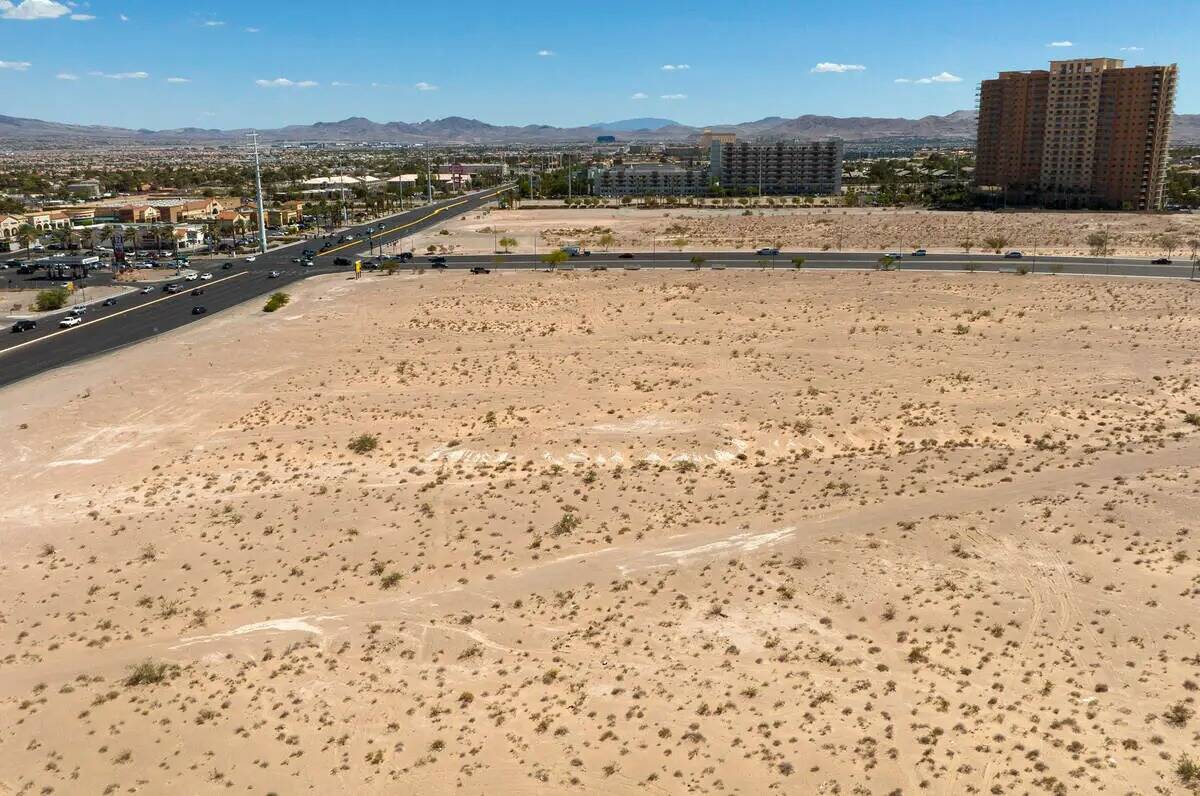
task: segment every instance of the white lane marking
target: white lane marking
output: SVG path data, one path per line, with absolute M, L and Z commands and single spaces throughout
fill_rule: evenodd
M 182 297 L 191 297 L 189 292 L 182 291 L 169 294 L 142 304 L 87 321 L 73 327 L 65 328 L 37 338 L 5 348 L 0 349 L 0 355 L 53 338 L 59 335 L 80 330 L 113 318 L 137 311 L 161 302 Z M 249 274 L 249 271 L 243 271 L 205 284 L 210 287 L 235 278 Z

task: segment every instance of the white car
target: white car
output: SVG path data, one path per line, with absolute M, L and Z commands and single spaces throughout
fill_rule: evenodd
M 185 275 L 185 281 L 195 281 L 199 279 L 199 275 L 194 272 Z
M 214 278 L 212 272 L 206 272 L 199 276 L 201 281 L 208 281 Z
M 154 292 L 154 287 L 150 286 L 145 286 L 147 287 L 143 287 L 140 293 L 144 295 L 146 294 L 150 294 Z
M 59 326 L 63 328 L 69 328 L 80 324 L 82 320 L 79 316 L 73 315 L 62 318 L 59 323 Z
M 255 262 L 256 258 L 255 256 L 249 256 L 245 258 L 246 263 L 247 262 Z

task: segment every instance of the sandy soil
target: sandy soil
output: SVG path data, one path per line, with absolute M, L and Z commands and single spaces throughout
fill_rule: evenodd
M 40 288 L 30 290 L 0 291 L 0 317 L 26 317 L 39 318 L 61 311 L 39 312 L 33 307 Z M 112 296 L 118 296 L 131 292 L 129 288 L 115 285 L 95 286 L 71 293 L 68 300 L 67 307 L 79 304 L 92 304 Z
M 597 251 L 603 250 L 602 237 L 607 232 L 615 237 L 610 250 L 681 250 L 685 251 L 750 250 L 775 244 L 789 250 L 906 251 L 922 247 L 935 252 L 964 252 L 964 242 L 971 241 L 973 250 L 986 251 L 984 240 L 997 234 L 1007 239 L 1006 247 L 1044 254 L 1089 255 L 1088 235 L 1107 229 L 1111 242 L 1109 254 L 1154 257 L 1168 254 L 1161 235 L 1177 238 L 1171 256 L 1181 261 L 1190 257 L 1190 241 L 1200 241 L 1200 216 L 1119 213 L 1009 212 L 939 212 L 920 210 L 819 208 L 751 211 L 718 209 L 656 210 L 623 208 L 575 210 L 559 209 L 491 210 L 462 216 L 438 230 L 413 237 L 414 251 L 425 252 L 430 245 L 445 253 L 488 254 L 500 249 L 498 239 L 508 236 L 519 242 L 511 251 L 532 253 L 536 237 L 538 253 L 569 243 L 580 243 Z
M 740 793 L 865 794 L 1184 793 L 1180 761 L 1197 757 L 1200 570 L 1200 391 L 1194 355 L 1200 292 L 1176 282 L 971 274 L 616 271 L 603 273 L 320 277 L 295 287 L 288 307 L 268 316 L 255 302 L 145 343 L 0 390 L 0 546 L 0 793 Z M 349 443 L 365 433 L 378 446 L 356 453 Z

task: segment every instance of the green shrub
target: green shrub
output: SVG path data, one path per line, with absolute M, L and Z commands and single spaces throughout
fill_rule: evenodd
M 351 440 L 348 446 L 350 450 L 356 453 L 363 454 L 369 453 L 378 447 L 378 440 L 374 435 L 366 434 L 362 434 Z
M 60 287 L 43 290 L 38 293 L 35 300 L 35 308 L 39 311 L 49 311 L 61 309 L 66 305 L 69 299 L 69 295 L 66 289 Z
M 157 684 L 165 681 L 171 668 L 170 664 L 146 660 L 132 667 L 129 675 L 124 682 L 126 686 L 134 687 L 136 686 Z
M 290 296 L 282 292 L 276 292 L 270 296 L 263 309 L 264 312 L 273 312 L 287 304 L 290 300 Z
M 1176 773 L 1181 782 L 1185 785 L 1200 782 L 1200 765 L 1194 761 L 1188 756 L 1184 754 L 1179 761 L 1176 768 Z

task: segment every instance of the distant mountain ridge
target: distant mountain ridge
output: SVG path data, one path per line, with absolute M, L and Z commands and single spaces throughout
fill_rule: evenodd
M 547 125 L 499 126 L 464 117 L 455 116 L 411 123 L 397 121 L 381 123 L 362 117 L 257 131 L 265 142 L 380 142 L 402 144 L 549 144 L 593 141 L 599 131 L 617 135 L 619 140 L 678 142 L 694 140 L 704 128 L 682 125 L 667 119 L 640 118 L 573 128 L 561 128 Z M 735 132 L 741 138 L 755 140 L 842 138 L 850 142 L 881 141 L 904 139 L 937 141 L 972 140 L 975 134 L 976 112 L 963 110 L 943 116 L 930 115 L 919 119 L 804 115 L 795 118 L 771 117 L 749 122 L 709 125 L 710 130 Z M 139 145 L 158 146 L 243 142 L 247 129 L 220 130 L 190 127 L 152 131 L 105 126 L 75 125 L 0 115 L 0 147 Z M 1200 114 L 1175 116 L 1172 143 L 1200 143 Z M 652 129 L 641 125 L 661 125 Z

